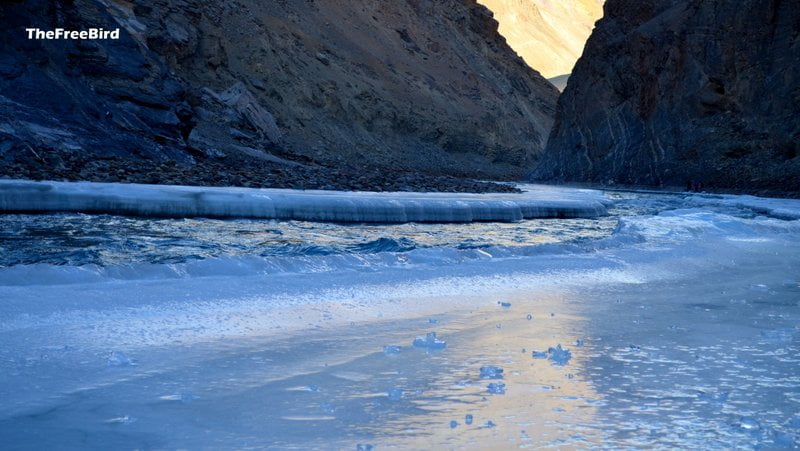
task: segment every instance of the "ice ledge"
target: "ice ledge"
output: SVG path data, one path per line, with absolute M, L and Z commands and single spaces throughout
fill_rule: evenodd
M 752 210 L 755 213 L 769 216 L 785 220 L 800 220 L 800 199 L 767 198 L 745 195 L 703 195 L 701 194 L 690 197 L 691 202 L 698 205 L 721 205 Z
M 520 186 L 526 191 L 520 194 L 390 193 L 203 187 L 77 182 L 31 181 L 0 179 L 0 212 L 73 212 L 165 217 L 253 218 L 339 222 L 388 223 L 419 222 L 462 222 L 485 221 L 510 222 L 533 218 L 591 218 L 607 214 L 606 206 L 612 203 L 598 191 L 531 185 Z

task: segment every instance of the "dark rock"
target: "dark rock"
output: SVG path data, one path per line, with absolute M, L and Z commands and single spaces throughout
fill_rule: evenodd
M 685 186 L 688 180 L 703 181 L 706 187 L 750 190 L 770 189 L 784 191 L 800 191 L 800 158 L 796 158 L 800 133 L 800 10 L 796 2 L 743 0 L 735 3 L 719 0 L 607 0 L 604 18 L 599 22 L 558 103 L 558 111 L 543 162 L 532 174 L 533 179 L 641 185 Z
M 278 143 L 281 138 L 281 133 L 272 114 L 261 106 L 258 101 L 242 83 L 238 82 L 233 86 L 219 95 L 218 98 L 236 111 L 257 131 L 264 137 L 273 143 Z
M 242 0 L 234 7 L 224 0 L 177 1 L 141 0 L 129 7 L 101 0 L 0 2 L 0 126 L 14 146 L 2 149 L 0 175 L 16 177 L 63 177 L 122 178 L 114 171 L 124 163 L 130 170 L 127 180 L 218 184 L 233 180 L 275 186 L 333 186 L 338 188 L 464 190 L 473 184 L 441 176 L 511 179 L 523 177 L 537 161 L 552 121 L 557 91 L 535 72 L 525 67 L 499 34 L 489 11 L 472 0 L 448 0 L 316 2 Z M 120 40 L 76 41 L 29 41 L 24 30 L 29 27 L 83 29 L 98 27 L 121 30 Z M 61 169 L 32 154 L 58 153 L 64 162 Z M 156 165 L 168 160 L 177 160 L 181 169 L 162 169 Z M 475 190 L 506 190 L 505 185 L 477 184 Z M 270 175 L 274 165 L 288 168 L 286 174 Z M 332 169 L 344 167 L 340 177 L 331 177 Z M 365 180 L 355 182 L 347 178 L 366 174 Z M 59 129 L 67 135 L 36 132 Z M 407 176 L 416 172 L 423 174 L 415 181 Z M 435 49 L 435 59 L 423 47 Z M 65 158 L 79 149 L 75 159 Z

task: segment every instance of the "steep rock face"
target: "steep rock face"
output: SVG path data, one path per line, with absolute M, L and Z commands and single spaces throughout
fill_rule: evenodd
M 404 172 L 473 177 L 518 178 L 533 167 L 544 146 L 555 109 L 557 91 L 513 53 L 497 30 L 498 25 L 488 10 L 472 0 L 343 1 L 339 0 L 277 1 L 78 0 L 28 0 L 0 4 L 0 154 L 4 175 L 81 178 L 106 171 L 125 182 L 138 170 L 152 171 L 152 163 L 194 171 L 201 182 L 206 173 L 237 172 L 236 177 L 252 178 L 251 173 L 268 181 L 276 172 L 285 175 L 274 182 L 298 186 L 290 180 L 295 172 L 310 180 L 335 170 L 345 177 L 376 171 L 376 178 Z M 29 27 L 80 29 L 95 27 L 123 29 L 120 41 L 29 41 L 24 30 Z M 142 165 L 98 165 L 96 161 L 141 161 Z
M 683 185 L 691 179 L 704 181 L 705 186 L 753 190 L 766 189 L 793 191 L 800 190 L 800 10 L 795 2 L 776 0 L 727 2 L 719 0 L 607 0 L 604 18 L 599 22 L 559 102 L 556 122 L 551 133 L 543 162 L 533 173 L 533 179 L 652 185 Z
M 570 74 L 576 61 L 580 56 L 596 21 L 602 17 L 603 7 L 603 0 L 478 0 L 483 4 L 490 8 L 500 23 L 500 32 L 523 59 L 548 79 Z

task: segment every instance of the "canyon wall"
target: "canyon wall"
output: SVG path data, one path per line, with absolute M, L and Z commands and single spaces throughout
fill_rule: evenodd
M 350 0 L 234 0 L 143 0 L 3 1 L 0 12 L 0 176 L 21 177 L 308 187 L 340 186 L 370 189 L 415 188 L 414 175 L 507 179 L 520 178 L 537 164 L 551 126 L 558 92 L 509 48 L 490 12 L 474 0 Z M 48 41 L 27 39 L 25 28 L 55 29 L 121 28 L 122 36 L 118 41 Z M 347 185 L 346 181 L 366 178 L 365 182 Z M 408 183 L 394 183 L 397 177 L 410 178 Z
M 557 114 L 542 164 L 531 174 L 534 180 L 586 182 L 612 184 L 685 186 L 689 180 L 702 181 L 706 187 L 745 190 L 800 191 L 800 10 L 796 2 L 779 0 L 745 0 L 734 2 L 723 0 L 607 0 L 604 16 L 588 41 L 583 57 L 578 61 L 567 88 L 558 101 Z

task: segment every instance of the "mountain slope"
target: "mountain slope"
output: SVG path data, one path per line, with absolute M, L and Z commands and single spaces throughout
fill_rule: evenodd
M 411 0 L 399 2 L 317 0 L 313 1 L 203 0 L 195 2 L 156 0 L 130 2 L 123 0 L 33 0 L 0 4 L 0 134 L 2 138 L 0 176 L 287 186 L 340 186 L 351 178 L 369 178 L 355 188 L 395 189 L 417 184 L 409 174 L 517 179 L 537 163 L 551 125 L 558 93 L 541 76 L 524 65 L 504 41 L 489 11 L 472 0 Z M 24 29 L 33 26 L 46 29 L 123 28 L 120 41 L 38 41 L 26 39 Z M 400 177 L 410 178 L 407 182 L 394 183 Z
M 542 164 L 533 172 L 533 179 L 611 183 L 684 186 L 688 180 L 698 180 L 711 187 L 756 190 L 800 191 L 800 10 L 793 2 L 744 0 L 735 4 L 712 0 L 608 0 L 604 16 L 593 33 L 563 95 L 559 99 L 557 116 Z
M 571 72 L 576 61 L 580 56 L 596 21 L 602 17 L 603 0 L 571 0 L 567 1 L 549 0 L 478 0 L 483 4 L 490 8 L 499 22 L 501 34 L 506 37 L 509 43 L 526 62 L 547 78 L 557 77 Z

